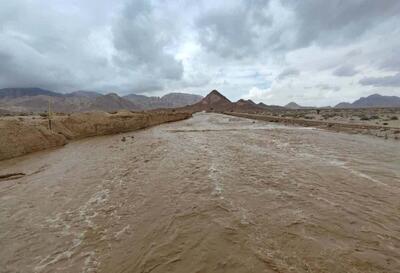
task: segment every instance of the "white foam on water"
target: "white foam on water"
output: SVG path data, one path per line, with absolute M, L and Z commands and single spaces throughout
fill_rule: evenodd
M 208 178 L 211 180 L 214 186 L 214 189 L 212 193 L 213 196 L 218 196 L 222 199 L 224 198 L 221 196 L 223 191 L 223 187 L 221 183 L 220 184 L 220 179 L 218 179 L 218 172 L 213 162 L 212 162 L 210 167 L 209 168 Z
M 47 267 L 63 260 L 67 260 L 77 253 L 79 247 L 83 241 L 84 234 L 88 228 L 96 228 L 96 225 L 92 221 L 98 214 L 95 207 L 98 206 L 103 206 L 105 202 L 109 200 L 110 190 L 101 187 L 101 189 L 93 194 L 88 200 L 87 202 L 73 211 L 67 211 L 63 213 L 58 213 L 53 217 L 47 217 L 46 222 L 50 228 L 61 228 L 60 234 L 67 236 L 74 236 L 72 243 L 66 250 L 61 252 L 59 251 L 53 253 L 40 260 L 37 266 L 33 267 L 36 273 L 42 272 Z M 85 225 L 81 227 L 82 232 L 78 232 L 71 230 L 71 225 L 65 221 L 63 215 L 74 216 L 75 212 L 75 217 L 78 216 L 78 222 Z M 94 272 L 93 266 L 89 270 L 85 270 L 82 272 Z
M 130 230 L 130 226 L 128 223 L 128 225 L 124 227 L 119 231 L 114 234 L 114 236 L 116 239 L 120 239 L 120 238 L 123 234 L 128 232 Z
M 332 165 L 337 166 L 349 171 L 350 173 L 354 175 L 368 180 L 382 186 L 390 187 L 389 185 L 383 182 L 361 172 L 353 169 L 350 167 L 346 165 L 346 162 L 335 159 L 333 159 L 328 162 Z

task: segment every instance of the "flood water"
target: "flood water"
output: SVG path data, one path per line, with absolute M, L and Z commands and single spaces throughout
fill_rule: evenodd
M 298 127 L 291 127 L 216 114 L 201 113 L 188 120 L 162 125 L 145 130 L 118 135 L 91 138 L 71 143 L 61 148 L 0 162 L 0 173 L 24 172 L 25 176 L 18 179 L 0 181 L 0 272 L 247 272 L 361 272 L 400 272 L 400 145 L 398 141 Z

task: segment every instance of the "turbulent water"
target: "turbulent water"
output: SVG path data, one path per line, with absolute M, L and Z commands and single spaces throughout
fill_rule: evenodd
M 258 272 L 400 272 L 400 146 L 398 142 L 371 137 L 328 132 L 309 128 L 279 126 L 263 122 L 215 114 L 197 114 L 191 119 L 126 134 L 85 139 L 55 150 L 37 153 L 11 160 L 0 162 L 0 174 L 22 172 L 27 175 L 17 179 L 0 181 L 0 272 Z

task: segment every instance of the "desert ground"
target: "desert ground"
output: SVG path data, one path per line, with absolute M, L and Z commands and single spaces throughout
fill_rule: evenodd
M 328 130 L 340 132 L 345 132 L 355 134 L 364 134 L 389 139 L 400 140 L 400 108 L 352 108 L 346 109 L 326 108 L 292 109 L 278 108 L 269 110 L 253 112 L 249 111 L 244 113 L 226 112 L 227 114 L 258 119 L 295 125 L 318 127 Z
M 375 125 L 395 127 L 400 127 L 400 108 L 351 108 L 347 109 L 333 108 L 319 108 L 315 109 L 282 109 L 270 111 L 269 114 L 277 116 L 285 117 L 302 118 L 311 120 L 315 120 L 346 123 L 357 124 Z
M 144 130 L 114 135 L 89 138 L 72 142 L 63 147 L 34 153 L 17 158 L 0 161 L 0 173 L 23 173 L 26 175 L 0 179 L 0 272 L 266 272 L 323 272 L 336 273 L 400 272 L 400 146 L 398 141 L 370 136 L 339 133 L 302 126 L 288 126 L 213 113 L 197 113 L 190 119 L 161 125 Z

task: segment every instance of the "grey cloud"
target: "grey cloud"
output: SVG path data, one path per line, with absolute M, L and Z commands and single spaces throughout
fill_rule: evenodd
M 233 8 L 221 8 L 209 13 L 202 14 L 197 21 L 196 25 L 200 34 L 200 41 L 206 49 L 216 53 L 224 58 L 231 58 L 258 57 L 268 52 L 286 52 L 316 44 L 327 46 L 346 44 L 380 24 L 398 16 L 400 12 L 400 0 L 364 0 L 352 1 L 334 0 L 330 1 L 312 0 L 305 1 L 281 0 L 283 7 L 288 11 L 292 13 L 291 17 L 274 14 L 268 1 L 241 1 Z
M 152 7 L 149 1 L 141 0 L 135 0 L 127 3 L 123 9 L 122 16 L 116 22 L 113 27 L 114 46 L 117 51 L 115 58 L 116 63 L 123 68 L 134 69 L 142 69 L 146 72 L 153 74 L 155 78 L 161 77 L 165 79 L 180 80 L 183 73 L 183 67 L 181 63 L 175 60 L 171 54 L 166 53 L 164 49 L 171 41 L 173 33 L 169 33 L 161 21 L 157 21 Z
M 354 67 L 355 66 L 349 65 L 344 65 L 339 67 L 333 71 L 333 75 L 340 77 L 350 77 L 355 75 L 359 73 Z
M 294 68 L 289 68 L 284 70 L 278 75 L 277 79 L 280 80 L 287 79 L 285 78 L 297 76 L 300 74 L 299 70 L 298 70 Z
M 178 81 L 182 78 L 183 68 L 181 62 L 175 60 L 172 54 L 166 53 L 165 49 L 171 41 L 174 34 L 166 23 L 157 21 L 154 15 L 154 7 L 146 1 L 127 0 L 120 10 L 115 10 L 113 16 L 103 17 L 103 21 L 90 14 L 90 6 L 97 5 L 103 14 L 111 5 L 105 1 L 91 1 L 80 4 L 79 9 L 75 9 L 65 12 L 56 4 L 69 5 L 69 2 L 52 2 L 48 3 L 36 1 L 15 0 L 0 4 L 0 83 L 0 87 L 25 87 L 34 86 L 61 91 L 69 91 L 73 89 L 78 89 L 104 90 L 110 88 L 122 91 L 143 91 L 162 90 L 166 84 L 172 81 Z M 114 52 L 114 58 L 109 54 Z
M 329 91 L 335 91 L 335 92 L 340 90 L 341 88 L 339 86 L 326 84 L 319 84 L 315 86 L 317 89 Z
M 259 49 L 256 49 L 259 44 L 259 40 L 265 38 L 260 35 L 260 30 L 270 27 L 272 23 L 272 19 L 268 13 L 268 1 L 251 0 L 249 1 L 236 1 L 237 5 L 233 7 L 229 7 L 222 9 L 212 10 L 211 12 L 202 14 L 196 21 L 196 26 L 198 29 L 201 43 L 206 49 L 216 53 L 225 58 L 243 58 L 259 55 Z
M 400 71 L 400 47 L 399 49 L 400 44 L 397 44 L 393 49 L 385 54 L 386 56 L 383 57 L 380 63 L 379 68 L 389 71 Z
M 328 1 L 312 0 L 304 1 L 282 0 L 286 7 L 295 11 L 295 23 L 297 26 L 295 29 L 296 37 L 293 41 L 292 48 L 299 48 L 308 46 L 314 42 L 326 45 L 345 43 L 350 40 L 353 40 L 363 34 L 374 26 L 389 19 L 389 18 L 398 16 L 400 9 L 400 1 L 394 0 L 364 0 L 352 1 L 334 0 Z
M 189 1 L 139 0 L 121 0 L 116 3 L 106 0 L 64 1 L 43 0 L 39 1 L 14 0 L 0 2 L 0 87 L 25 86 L 35 86 L 62 91 L 77 89 L 123 92 L 149 92 L 163 90 L 183 90 L 213 88 L 224 88 L 238 96 L 253 87 L 268 88 L 274 75 L 281 72 L 275 80 L 298 76 L 300 72 L 292 68 L 284 69 L 284 65 L 314 72 L 317 83 L 321 69 L 327 69 L 337 76 L 354 76 L 358 69 L 368 71 L 382 70 L 400 72 L 400 53 L 396 38 L 400 30 L 400 0 L 356 0 L 352 1 L 336 0 L 329 1 L 313 0 L 250 0 L 220 1 L 202 0 L 195 4 Z M 359 84 L 366 85 L 396 87 L 398 75 L 387 77 L 362 79 Z M 317 88 L 323 90 L 348 90 L 342 86 L 314 86 L 311 80 L 310 93 Z M 380 45 L 381 37 L 385 38 L 385 43 Z M 216 73 L 222 68 L 225 73 Z M 264 74 L 267 68 L 271 75 Z M 327 59 L 322 55 L 327 51 Z M 314 53 L 319 55 L 309 57 Z
M 381 77 L 368 77 L 364 78 L 359 81 L 360 84 L 366 86 L 385 87 L 400 87 L 400 73 L 397 73 L 397 74 L 389 76 Z

